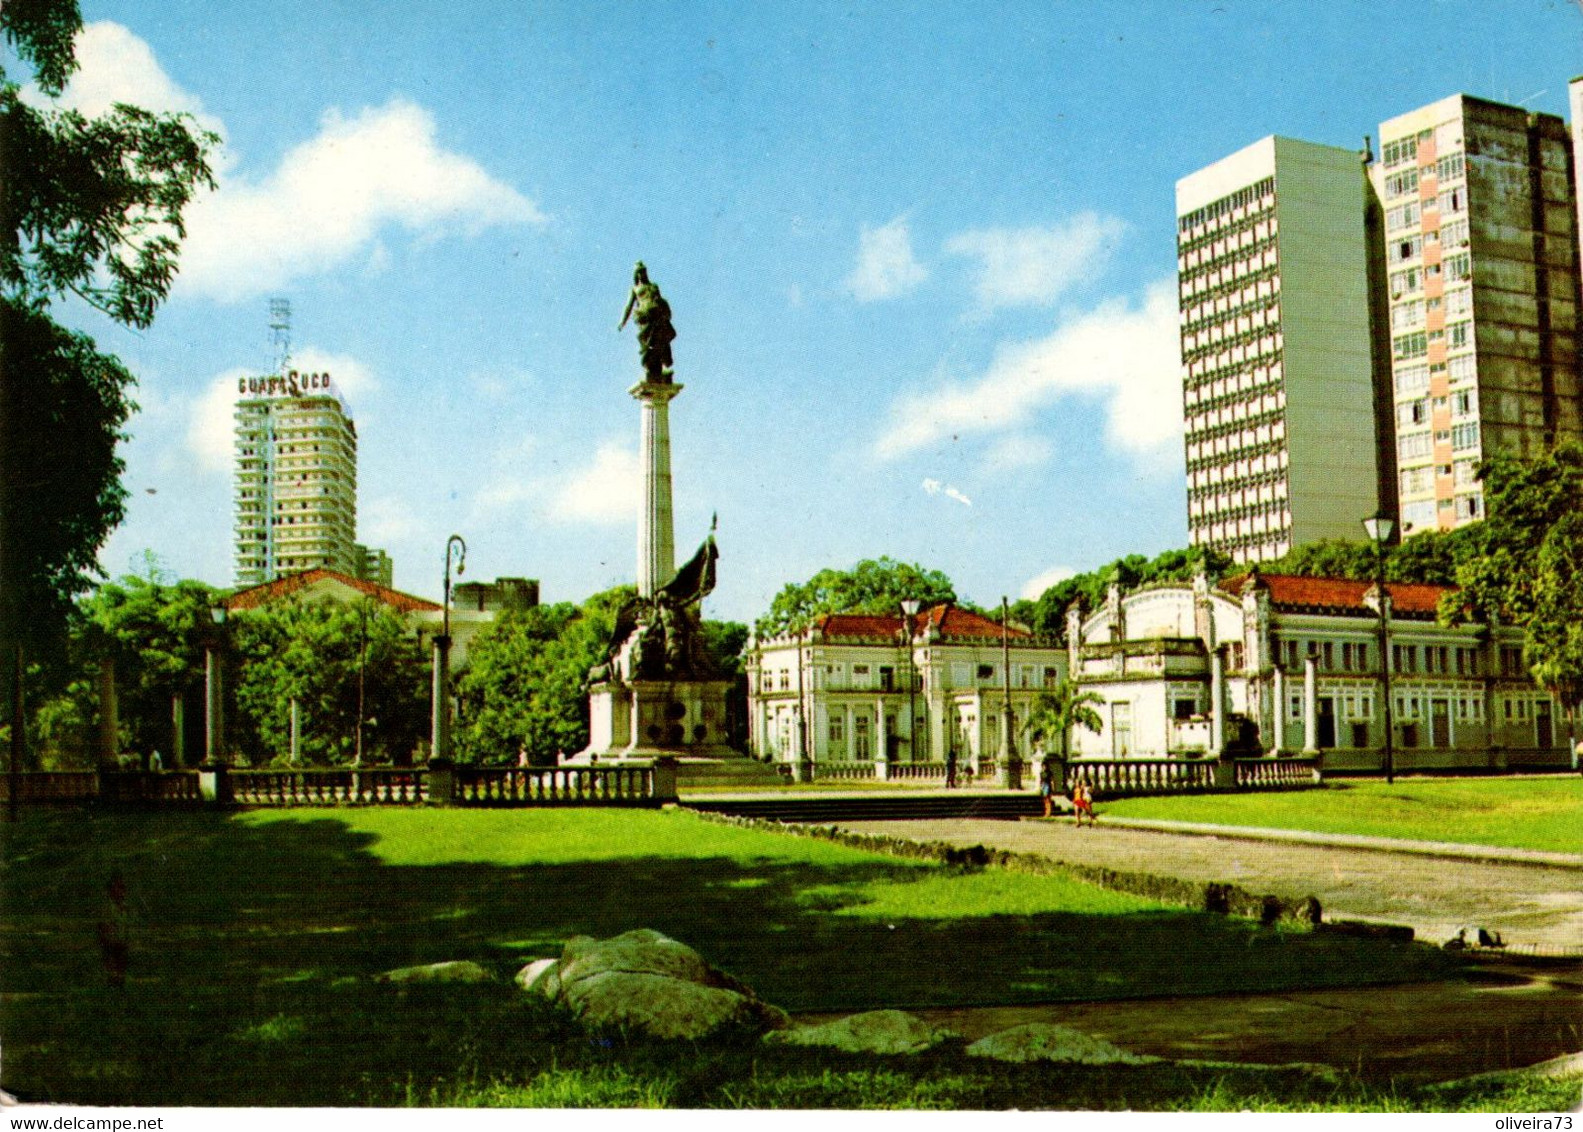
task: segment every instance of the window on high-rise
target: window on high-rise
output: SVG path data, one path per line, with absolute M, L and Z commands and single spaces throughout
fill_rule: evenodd
M 1462 177 L 1464 170 L 1464 158 L 1462 153 L 1450 153 L 1438 159 L 1436 169 L 1438 178 L 1442 183 Z
M 1427 352 L 1427 338 L 1425 333 L 1420 332 L 1401 335 L 1393 339 L 1393 357 L 1399 360 L 1424 356 Z
M 1455 450 L 1467 450 L 1479 447 L 1479 429 L 1477 423 L 1456 424 L 1452 430 L 1452 445 Z
M 1387 176 L 1385 180 L 1386 197 L 1392 197 L 1401 196 L 1417 190 L 1418 184 L 1418 172 L 1416 168 L 1410 168 L 1398 173 Z
M 1448 256 L 1444 262 L 1444 272 L 1447 279 L 1453 281 L 1471 278 L 1471 263 L 1470 256 L 1465 252 Z

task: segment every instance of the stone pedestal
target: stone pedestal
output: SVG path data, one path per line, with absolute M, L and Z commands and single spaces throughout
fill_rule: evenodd
M 728 681 L 669 681 L 635 680 L 628 683 L 609 681 L 590 688 L 590 746 L 572 761 L 631 759 L 650 759 L 662 756 L 745 759 L 727 745 L 726 694 Z

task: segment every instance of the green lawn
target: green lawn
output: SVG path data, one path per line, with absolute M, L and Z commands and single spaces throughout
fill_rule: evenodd
M 1583 853 L 1583 778 L 1569 775 L 1538 778 L 1404 778 L 1391 785 L 1375 780 L 1331 781 L 1323 789 L 1278 793 L 1255 793 L 1102 800 L 1100 812 L 1117 816 L 1351 834 Z
M 1433 977 L 1454 971 L 1454 957 L 1426 948 L 1273 929 L 1150 903 L 1068 879 L 904 861 L 827 842 L 711 823 L 681 812 L 364 810 L 238 814 L 27 812 L 20 826 L 0 826 L 0 1030 L 5 1038 L 4 1088 L 27 1100 L 109 1104 L 355 1105 L 468 1103 L 854 1106 L 864 1096 L 911 1107 L 1072 1107 L 1201 1105 L 1222 1077 L 1205 1070 L 988 1069 L 960 1057 L 881 1067 L 806 1051 L 729 1047 L 686 1053 L 592 1042 L 560 1010 L 525 998 L 504 980 L 529 958 L 556 954 L 566 937 L 653 927 L 684 941 L 788 1010 L 826 1011 L 1316 987 Z M 121 990 L 108 987 L 95 934 L 112 872 L 125 875 L 132 912 L 130 981 Z M 450 959 L 477 959 L 502 977 L 498 985 L 394 988 L 367 979 L 392 967 Z M 1275 1099 L 1321 1102 L 1295 1083 Z

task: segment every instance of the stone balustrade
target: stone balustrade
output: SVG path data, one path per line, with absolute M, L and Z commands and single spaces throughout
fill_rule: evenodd
M 228 774 L 231 800 L 240 805 L 261 806 L 404 805 L 418 805 L 426 799 L 426 772 L 420 768 L 340 768 L 316 770 L 253 770 L 233 771 Z
M 1320 785 L 1322 778 L 1318 757 L 1241 760 L 1235 762 L 1235 784 L 1240 789 L 1266 790 L 1288 788 L 1299 788 Z
M 873 780 L 876 776 L 876 767 L 874 761 L 827 761 L 813 763 L 813 778 L 825 780 Z
M 23 803 L 70 802 L 96 798 L 99 792 L 99 775 L 93 771 L 70 771 L 66 772 L 29 772 L 18 775 L 19 786 L 17 800 Z M 0 798 L 9 802 L 12 777 L 8 775 L 0 775 Z
M 560 767 L 536 768 L 459 766 L 455 769 L 453 804 L 464 806 L 598 805 L 603 806 L 652 805 L 658 800 L 655 769 L 650 767 Z
M 1132 795 L 1171 793 L 1212 789 L 1216 786 L 1215 771 L 1218 764 L 1215 760 L 1129 759 L 1109 760 L 1074 760 L 1066 764 L 1062 792 L 1067 793 L 1079 782 L 1085 783 L 1097 795 L 1111 798 Z

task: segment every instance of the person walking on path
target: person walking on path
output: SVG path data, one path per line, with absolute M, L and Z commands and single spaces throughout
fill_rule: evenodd
M 1039 786 L 1043 807 L 1043 817 L 1048 818 L 1053 817 L 1053 809 L 1055 788 L 1051 760 L 1047 757 L 1041 761 L 1040 780 Z
M 945 785 L 947 789 L 956 787 L 957 765 L 957 755 L 954 746 L 948 750 L 946 761 L 946 776 Z
M 1090 826 L 1094 825 L 1095 819 L 1092 790 L 1086 782 L 1080 781 L 1073 786 L 1072 799 L 1076 823 L 1080 828 L 1084 814 L 1088 816 Z

